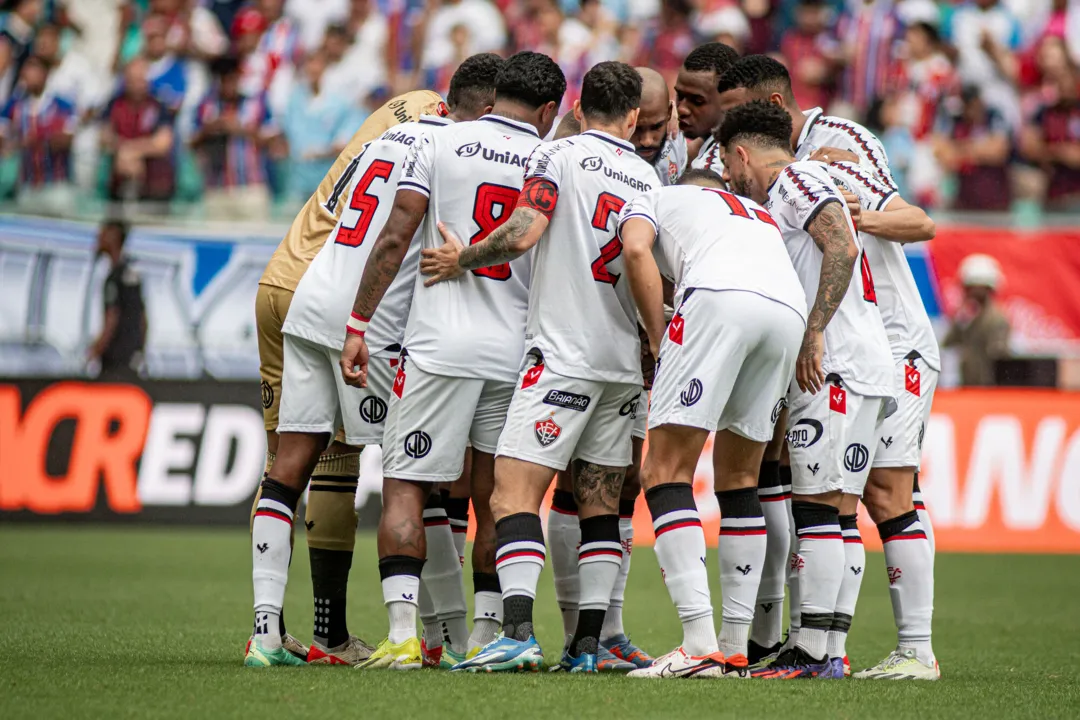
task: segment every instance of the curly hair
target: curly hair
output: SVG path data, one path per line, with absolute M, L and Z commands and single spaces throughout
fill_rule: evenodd
M 451 111 L 458 109 L 478 113 L 485 107 L 492 105 L 494 101 L 496 76 L 506 62 L 494 53 L 479 53 L 471 56 L 464 60 L 452 76 L 446 100 Z
M 627 64 L 614 61 L 605 61 L 594 66 L 584 75 L 580 99 L 581 112 L 587 117 L 613 121 L 624 117 L 631 111 L 640 107 L 641 95 L 643 82 L 639 73 Z
M 755 93 L 779 93 L 787 99 L 793 99 L 790 74 L 785 66 L 773 58 L 763 55 L 750 55 L 737 59 L 721 76 L 718 83 L 718 92 L 724 92 L 735 89 L 743 88 Z
M 521 51 L 507 58 L 495 81 L 496 97 L 513 100 L 535 109 L 550 102 L 560 105 L 567 86 L 564 74 L 558 64 L 547 55 L 529 51 Z
M 784 109 L 765 100 L 756 100 L 728 110 L 715 138 L 725 148 L 729 148 L 731 143 L 736 140 L 748 142 L 763 148 L 777 147 L 790 151 L 791 146 L 792 122 L 789 113 Z
M 726 72 L 739 58 L 738 52 L 729 46 L 719 42 L 708 42 L 694 48 L 687 56 L 683 64 L 684 69 L 691 72 L 714 72 L 719 76 Z

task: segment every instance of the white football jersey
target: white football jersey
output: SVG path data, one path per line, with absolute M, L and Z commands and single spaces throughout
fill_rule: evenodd
M 530 293 L 526 347 L 541 349 L 546 363 L 559 375 L 603 382 L 642 383 L 636 311 L 627 280 L 623 279 L 622 245 L 616 234 L 618 215 L 627 202 L 657 185 L 656 173 L 651 166 L 635 154 L 633 144 L 592 129 L 579 135 L 541 146 L 533 154 L 526 177 L 547 179 L 558 188 L 559 197 L 549 224 L 535 251 L 532 288 Z
M 881 181 L 893 190 L 898 189 L 889 168 L 887 155 L 881 142 L 873 133 L 858 123 L 839 117 L 824 115 L 821 107 L 804 112 L 807 119 L 796 146 L 795 153 L 797 160 L 805 160 L 817 150 L 823 147 L 833 147 L 852 152 L 860 158 L 860 165 L 870 171 Z
M 705 140 L 691 165 L 692 169 L 704 170 L 708 170 L 716 174 L 717 176 L 722 177 L 724 170 L 723 160 L 722 155 L 723 149 L 717 141 L 714 136 L 710 134 Z
M 882 239 L 860 231 L 860 236 L 871 271 L 879 309 L 895 362 L 905 359 L 912 351 L 916 352 L 935 370 L 941 370 L 939 345 L 901 244 Z M 852 163 L 835 163 L 828 166 L 829 174 L 839 187 L 857 196 L 863 209 L 874 211 L 884 210 L 899 194 L 860 166 Z
M 675 185 L 687 166 L 688 155 L 685 137 L 679 132 L 674 139 L 666 137 L 665 142 L 653 163 L 654 169 L 663 186 Z
M 455 279 L 425 288 L 423 276 L 418 274 L 403 344 L 413 362 L 425 372 L 444 376 L 515 382 L 524 356 L 524 341 L 532 261 L 531 251 L 507 264 L 470 271 Z M 541 140 L 532 125 L 489 114 L 473 122 L 461 123 L 429 136 L 412 150 L 399 186 L 401 191 L 415 191 L 429 196 L 429 207 L 420 229 L 422 248 L 439 248 L 445 243 L 436 225 L 441 222 L 467 245 L 479 242 L 509 218 L 518 199 L 528 158 Z
M 332 233 L 304 273 L 294 293 L 282 331 L 328 347 L 342 349 L 345 330 L 370 251 L 390 213 L 409 151 L 432 131 L 452 122 L 437 116 L 422 116 L 419 121 L 396 125 L 368 144 L 347 167 L 338 183 L 344 190 L 332 194 L 327 204 L 347 203 Z M 398 277 L 390 287 L 372 319 L 367 340 L 372 353 L 381 353 L 389 345 L 400 344 L 419 261 L 419 246 L 414 237 Z
M 823 367 L 826 374 L 838 374 L 846 387 L 866 397 L 894 397 L 893 363 L 884 327 L 873 294 L 873 286 L 868 263 L 840 192 L 831 179 L 823 162 L 794 162 L 785 168 L 771 187 L 766 207 L 781 229 L 790 259 L 803 285 L 807 309 L 812 308 L 817 295 L 823 256 L 807 229 L 823 207 L 830 203 L 839 203 L 861 252 L 844 298 L 826 328 Z
M 676 285 L 675 307 L 679 306 L 686 291 L 693 288 L 716 290 L 741 290 L 755 293 L 790 307 L 806 321 L 807 307 L 802 285 L 787 253 L 783 237 L 771 215 L 754 201 L 723 190 L 692 185 L 682 185 L 655 189 L 643 194 L 626 204 L 619 218 L 620 227 L 631 218 L 639 217 L 651 223 L 657 232 L 653 253 L 661 273 Z

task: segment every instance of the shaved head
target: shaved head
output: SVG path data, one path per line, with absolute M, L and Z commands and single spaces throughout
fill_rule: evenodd
M 672 110 L 670 91 L 663 77 L 653 69 L 645 67 L 634 68 L 642 79 L 642 91 L 639 115 L 636 128 L 631 140 L 638 155 L 648 162 L 655 162 L 660 151 L 663 147 Z

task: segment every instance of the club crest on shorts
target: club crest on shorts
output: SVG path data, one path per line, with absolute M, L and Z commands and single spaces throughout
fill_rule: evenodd
M 771 423 L 775 424 L 784 408 L 788 406 L 786 398 L 780 398 L 775 405 L 771 414 Z
M 847 471 L 855 473 L 861 472 L 866 468 L 869 458 L 869 452 L 865 445 L 858 443 L 852 443 L 847 447 L 844 457 L 844 466 Z
M 906 391 L 916 396 L 920 396 L 921 390 L 920 384 L 921 374 L 917 367 L 913 365 L 907 365 L 904 367 L 905 377 L 905 387 Z
M 685 322 L 684 318 L 680 315 L 676 313 L 672 318 L 669 324 L 668 331 L 669 340 L 674 343 L 681 346 L 683 343 L 683 337 Z
M 432 441 L 430 435 L 425 432 L 417 430 L 409 433 L 406 437 L 404 443 L 404 451 L 407 456 L 414 459 L 419 459 L 428 455 L 432 446 Z
M 561 434 L 562 429 L 550 416 L 542 420 L 536 422 L 534 426 L 534 434 L 537 441 L 541 447 L 548 447 L 558 439 Z
M 683 406 L 688 407 L 692 406 L 700 400 L 703 392 L 703 387 L 701 382 L 698 378 L 693 378 L 686 384 L 680 394 L 680 402 Z
M 387 404 L 380 398 L 372 395 L 365 398 L 360 402 L 359 411 L 362 419 L 369 424 L 377 424 L 383 422 L 386 416 L 387 410 Z

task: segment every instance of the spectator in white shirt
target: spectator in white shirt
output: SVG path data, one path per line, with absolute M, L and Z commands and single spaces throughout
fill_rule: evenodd
M 299 27 L 301 45 L 305 48 L 317 48 L 322 45 L 327 28 L 332 25 L 344 23 L 349 12 L 349 0 L 287 0 L 285 7 L 285 13 L 294 19 Z
M 1017 127 L 1020 121 L 1017 94 L 1015 88 L 1018 72 L 1016 53 L 1022 45 L 1022 26 L 1015 16 L 998 0 L 974 0 L 953 12 L 947 38 L 957 50 L 957 68 L 961 81 L 966 85 L 979 87 L 984 102 L 999 113 L 1011 127 Z
M 467 30 L 470 43 L 467 55 L 485 52 L 497 52 L 503 50 L 506 44 L 506 28 L 502 15 L 493 3 L 488 0 L 432 0 L 433 10 L 427 10 L 426 23 L 422 23 L 423 31 L 423 52 L 421 65 L 424 70 L 433 70 L 444 66 L 453 61 L 456 51 L 450 35 L 455 26 L 461 25 Z

